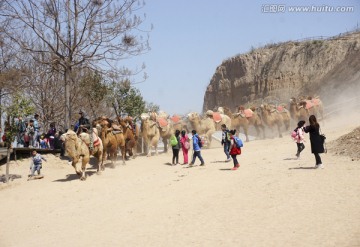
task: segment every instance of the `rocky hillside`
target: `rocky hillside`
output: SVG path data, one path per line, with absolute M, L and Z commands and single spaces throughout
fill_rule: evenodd
M 360 32 L 353 32 L 345 35 L 341 35 L 326 39 L 311 39 L 300 42 L 291 41 L 279 44 L 270 44 L 262 48 L 255 49 L 248 53 L 239 55 L 225 60 L 216 70 L 205 92 L 203 110 L 212 109 L 218 106 L 228 106 L 233 110 L 241 104 L 247 104 L 256 101 L 260 101 L 264 98 L 274 96 L 285 102 L 292 96 L 317 94 L 321 96 L 324 102 L 329 99 L 328 95 L 333 95 L 335 90 L 343 92 L 350 84 L 360 89 Z
M 342 136 L 336 140 L 329 143 L 328 146 L 328 151 L 334 153 L 338 155 L 342 155 L 349 156 L 354 160 L 360 160 L 360 127 L 359 127 L 347 134 Z

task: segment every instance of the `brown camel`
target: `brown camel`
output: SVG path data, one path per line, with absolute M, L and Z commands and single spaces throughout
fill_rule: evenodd
M 225 107 L 219 107 L 219 111 L 223 110 L 224 114 L 225 114 L 231 117 L 231 127 L 232 129 L 236 129 L 239 134 L 241 126 L 244 130 L 244 133 L 246 137 L 246 141 L 248 142 L 249 141 L 248 134 L 248 130 L 250 125 L 254 126 L 256 130 L 258 139 L 260 136 L 260 128 L 262 133 L 262 138 L 265 138 L 265 127 L 259 115 L 255 110 L 255 108 L 250 109 L 246 109 L 242 106 L 238 106 L 238 112 L 234 114 L 232 113 L 231 112 L 229 108 Z M 248 116 L 247 113 L 252 113 Z
M 309 116 L 309 113 L 307 109 L 306 108 L 306 102 L 302 101 L 301 102 L 297 102 L 296 98 L 292 97 L 290 100 L 290 107 L 289 109 L 291 118 L 296 121 L 305 120 L 307 120 Z
M 109 156 L 113 167 L 115 167 L 117 156 L 118 148 L 120 148 L 122 156 L 123 163 L 125 166 L 125 141 L 124 136 L 122 132 L 122 127 L 118 126 L 110 119 L 106 117 L 101 117 L 96 119 L 93 123 L 97 128 L 101 138 L 103 142 L 104 149 L 103 156 L 104 161 Z
M 119 123 L 123 130 L 123 133 L 125 141 L 125 149 L 128 154 L 134 158 L 136 157 L 136 153 L 138 136 L 134 135 L 136 134 L 136 127 L 134 131 L 134 128 L 131 117 L 123 118 L 118 117 L 117 119 Z
M 79 138 L 74 131 L 70 130 L 63 134 L 61 138 L 65 143 L 65 148 L 67 153 L 72 160 L 72 165 L 79 176 L 81 181 L 86 179 L 85 169 L 86 171 L 86 166 L 89 162 L 90 158 L 90 154 L 96 156 L 98 163 L 98 174 L 100 174 L 104 169 L 102 157 L 103 146 L 101 139 L 100 140 L 96 134 L 94 137 L 94 143 L 93 149 L 89 150 L 90 138 L 89 134 L 85 133 L 81 133 Z M 81 169 L 77 165 L 80 159 L 82 156 L 82 160 Z M 96 132 L 96 130 L 93 131 Z

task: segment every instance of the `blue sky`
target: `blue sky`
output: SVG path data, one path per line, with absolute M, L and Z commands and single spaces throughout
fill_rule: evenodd
M 130 66 L 146 64 L 145 70 L 149 77 L 145 82 L 135 85 L 140 91 L 146 101 L 155 103 L 163 110 L 171 114 L 184 114 L 190 111 L 201 112 L 205 91 L 216 68 L 226 59 L 242 53 L 246 53 L 253 47 L 259 47 L 269 43 L 300 39 L 318 36 L 333 36 L 360 27 L 360 1 L 320 0 L 307 1 L 283 0 L 270 1 L 234 0 L 211 1 L 207 0 L 147 0 L 143 10 L 146 14 L 146 21 L 144 26 L 150 27 L 151 23 L 154 27 L 150 34 L 150 41 L 151 51 L 134 59 L 127 61 Z M 330 7 L 347 6 L 353 6 L 355 11 L 346 13 L 322 12 L 289 12 L 289 6 L 326 6 Z M 285 6 L 285 11 L 278 13 L 269 13 L 269 4 Z

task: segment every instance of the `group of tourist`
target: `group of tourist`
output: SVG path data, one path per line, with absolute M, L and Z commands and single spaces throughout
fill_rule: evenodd
M 297 145 L 297 151 L 296 155 L 297 159 L 300 159 L 300 154 L 305 148 L 304 141 L 305 143 L 305 133 L 309 133 L 310 136 L 311 150 L 315 157 L 315 169 L 320 168 L 324 168 L 320 155 L 322 153 L 326 152 L 324 145 L 324 137 L 321 133 L 320 126 L 314 114 L 309 117 L 309 125 L 305 126 L 306 121 L 304 120 L 299 121 L 295 130 L 293 138 Z M 237 143 L 236 130 L 229 130 L 225 124 L 221 125 L 222 133 L 222 138 L 221 143 L 224 149 L 224 152 L 226 156 L 225 162 L 229 162 L 233 159 L 233 168 L 230 170 L 237 170 L 240 166 L 240 165 L 236 157 L 241 154 L 242 140 L 240 145 Z M 190 148 L 190 140 L 185 131 L 176 130 L 174 137 L 176 140 L 171 144 L 173 153 L 172 161 L 172 165 L 179 164 L 179 151 L 182 150 L 184 160 L 183 165 L 188 164 L 188 152 Z M 192 130 L 192 135 L 193 153 L 192 160 L 189 166 L 193 166 L 197 157 L 198 157 L 201 163 L 200 166 L 204 166 L 205 164 L 204 160 L 201 154 L 202 143 L 201 139 L 195 130 Z

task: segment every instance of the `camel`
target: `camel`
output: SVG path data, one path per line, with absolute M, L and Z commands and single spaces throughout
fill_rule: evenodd
M 259 138 L 260 134 L 260 128 L 262 131 L 262 135 L 264 139 L 265 137 L 265 127 L 259 115 L 255 110 L 255 108 L 250 109 L 246 109 L 242 106 L 239 106 L 238 111 L 236 114 L 231 113 L 230 109 L 226 107 L 220 107 L 219 106 L 218 111 L 223 113 L 230 117 L 231 119 L 231 125 L 230 129 L 236 129 L 239 134 L 241 126 L 244 130 L 244 133 L 246 137 L 246 142 L 250 141 L 249 140 L 248 135 L 248 129 L 251 124 L 255 127 L 257 134 L 257 138 Z
M 202 119 L 200 118 L 199 114 L 195 112 L 192 112 L 187 115 L 192 129 L 196 130 L 199 135 L 205 135 L 206 139 L 207 139 L 208 143 L 207 147 L 210 148 L 212 140 L 212 134 L 216 131 L 215 126 L 215 124 L 212 118 L 206 117 Z
M 123 133 L 122 128 L 114 124 L 113 121 L 106 117 L 101 117 L 94 120 L 93 125 L 95 125 L 98 130 L 101 140 L 102 140 L 104 149 L 103 154 L 103 160 L 106 160 L 107 156 L 109 155 L 112 165 L 112 167 L 115 167 L 117 156 L 118 148 L 120 148 L 122 156 L 123 165 L 125 165 L 125 141 Z
M 308 110 L 309 111 L 309 115 L 315 115 L 319 120 L 323 120 L 323 116 L 324 112 L 323 105 L 322 101 L 317 97 L 313 97 L 309 96 L 305 101 L 306 103 L 306 107 Z
M 150 115 L 151 120 L 155 121 L 156 122 L 159 129 L 159 131 L 160 137 L 161 137 L 164 144 L 164 152 L 167 153 L 168 149 L 168 145 L 170 137 L 174 134 L 174 130 L 171 122 L 167 120 L 168 118 L 168 114 L 162 111 L 159 111 L 159 114 L 157 114 L 153 112 Z
M 212 110 L 208 110 L 207 112 L 206 110 L 205 116 L 212 119 L 214 123 L 215 127 L 215 130 L 219 131 L 220 129 L 221 131 L 221 125 L 225 124 L 227 127 L 231 126 L 231 118 L 228 116 L 222 113 L 218 112 L 213 112 Z
M 132 121 L 131 117 L 123 118 L 118 117 L 117 119 L 123 130 L 123 133 L 125 141 L 125 149 L 128 154 L 134 158 L 136 157 L 136 153 L 138 136 L 138 135 L 135 134 L 138 133 L 139 135 L 139 130 L 136 125 L 135 130 Z
M 181 116 L 177 115 L 173 115 L 170 119 L 171 123 L 172 123 L 173 129 L 174 131 L 179 130 L 179 131 L 186 130 L 184 131 L 189 132 L 188 125 L 186 121 L 187 120 L 184 120 Z
M 90 159 L 90 154 L 97 158 L 98 164 L 97 162 L 98 167 L 97 171 L 99 175 L 104 169 L 102 153 L 103 149 L 103 145 L 101 139 L 95 134 L 97 133 L 96 129 L 93 129 L 94 133 L 95 133 L 93 147 L 90 151 L 89 147 L 90 143 L 90 138 L 89 134 L 85 133 L 81 133 L 78 138 L 76 133 L 72 130 L 68 130 L 65 134 L 63 134 L 61 138 L 65 141 L 65 148 L 67 153 L 72 160 L 72 165 L 79 176 L 81 180 L 86 180 L 86 173 L 85 175 L 86 166 Z M 81 156 L 82 158 L 81 170 L 77 165 L 80 159 Z
M 151 147 L 154 147 L 156 156 L 158 153 L 157 148 L 158 142 L 160 138 L 160 134 L 156 121 L 154 121 L 150 119 L 150 115 L 148 113 L 145 113 L 141 114 L 141 131 L 143 139 L 144 142 L 147 149 L 147 156 L 150 157 L 151 155 Z
M 295 120 L 295 121 L 306 120 L 308 119 L 309 115 L 309 113 L 307 109 L 306 108 L 306 102 L 302 101 L 301 102 L 297 102 L 296 98 L 292 97 L 290 100 L 290 107 L 289 109 L 291 118 Z
M 276 126 L 278 130 L 279 136 L 280 137 L 282 137 L 281 129 L 282 125 L 284 125 L 287 131 L 289 129 L 290 125 L 290 116 L 287 110 L 285 109 L 281 112 L 269 105 L 265 104 L 262 104 L 260 108 L 261 113 L 265 124 L 272 129 Z

